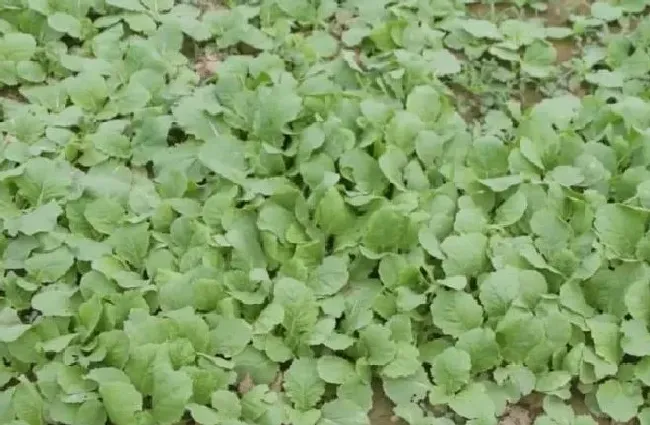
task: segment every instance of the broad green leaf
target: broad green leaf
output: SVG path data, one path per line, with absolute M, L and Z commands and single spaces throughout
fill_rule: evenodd
M 153 366 L 153 376 L 152 413 L 157 423 L 165 425 L 175 424 L 181 419 L 186 405 L 193 393 L 193 385 L 192 380 L 187 374 L 182 371 L 174 371 L 170 365 L 163 361 L 156 359 Z
M 643 403 L 643 398 L 640 387 L 632 383 L 622 382 L 611 379 L 599 385 L 596 393 L 596 397 L 599 408 L 613 419 L 617 421 L 624 422 L 633 418 L 637 413 L 638 409 Z
M 540 298 L 547 290 L 547 283 L 543 275 L 538 272 L 530 270 L 522 270 L 510 267 L 506 267 L 502 269 L 485 275 L 479 286 L 479 298 L 484 309 L 489 317 L 495 317 L 505 315 L 512 303 L 518 300 L 530 306 L 534 306 Z
M 353 365 L 347 360 L 338 356 L 326 355 L 319 358 L 317 362 L 317 368 L 319 376 L 322 380 L 328 383 L 339 384 L 343 384 L 348 379 L 355 374 Z
M 401 342 L 397 344 L 395 358 L 382 368 L 381 374 L 389 378 L 399 378 L 411 376 L 418 370 L 421 364 L 419 358 L 419 352 L 417 348 L 405 342 Z
M 316 207 L 315 218 L 316 222 L 325 233 L 336 235 L 341 235 L 350 230 L 354 222 L 354 217 L 350 209 L 346 204 L 343 197 L 335 187 L 330 187 L 321 199 Z
M 404 247 L 409 243 L 409 219 L 399 212 L 392 208 L 385 207 L 376 211 L 368 218 L 367 225 L 363 240 L 365 246 L 374 252 L 378 253 L 391 252 Z
M 82 26 L 78 19 L 68 14 L 60 12 L 56 12 L 55 14 L 49 15 L 47 21 L 49 26 L 53 29 L 59 32 L 65 33 L 73 37 L 77 38 L 81 38 Z
M 341 257 L 330 256 L 323 259 L 323 261 L 315 270 L 312 278 L 312 282 L 310 286 L 312 286 L 316 295 L 323 296 L 333 295 L 338 292 L 347 284 L 349 276 L 347 268 L 347 261 Z
M 360 341 L 365 349 L 368 363 L 372 365 L 385 365 L 395 357 L 397 350 L 395 343 L 391 339 L 391 331 L 382 326 L 376 324 L 372 324 L 360 331 Z
M 228 417 L 237 418 L 241 416 L 242 410 L 241 403 L 237 395 L 226 390 L 219 390 L 211 393 L 210 403 L 212 407 L 216 409 L 219 413 Z
M 18 232 L 28 235 L 34 235 L 43 232 L 52 232 L 56 226 L 58 217 L 64 212 L 56 202 L 48 202 L 47 204 L 42 205 L 31 211 L 19 217 L 5 221 L 5 229 L 14 235 Z
M 647 324 L 650 323 L 650 283 L 644 280 L 639 280 L 639 281 L 632 283 L 627 289 L 625 293 L 625 304 L 630 314 L 634 319 L 642 321 Z
M 40 205 L 56 199 L 63 198 L 70 194 L 73 173 L 68 164 L 67 164 L 41 157 L 28 160 L 21 176 L 16 182 L 20 193 L 34 206 Z
M 221 317 L 217 322 L 217 326 L 210 331 L 211 344 L 218 354 L 228 357 L 232 357 L 242 352 L 246 346 L 250 341 L 252 334 L 251 326 L 247 322 L 242 319 L 235 318 Z
M 124 216 L 124 211 L 121 205 L 116 200 L 108 198 L 99 198 L 87 204 L 84 211 L 84 217 L 93 228 L 99 232 L 110 235 L 114 232 L 121 223 L 121 221 Z
M 106 82 L 103 77 L 98 74 L 92 73 L 82 73 L 77 76 L 69 78 L 66 82 L 67 91 L 73 103 L 85 110 L 95 112 L 99 111 L 104 104 L 109 94 L 108 88 Z
M 34 37 L 30 34 L 18 32 L 8 32 L 0 40 L 0 59 L 8 61 L 14 61 L 29 60 L 34 54 L 37 47 L 37 43 Z
M 107 0 L 106 3 L 111 6 L 118 7 L 116 8 L 132 11 L 141 11 L 145 10 L 141 3 L 137 0 Z
M 586 321 L 590 330 L 596 353 L 611 364 L 618 364 L 621 358 L 620 337 L 620 331 L 619 326 L 614 318 L 610 316 L 600 315 Z
M 518 191 L 513 195 L 511 196 L 496 210 L 495 223 L 501 226 L 508 226 L 514 224 L 522 218 L 528 206 L 527 200 L 525 196 L 522 192 Z
M 570 382 L 571 376 L 568 372 L 560 370 L 545 373 L 538 376 L 536 382 L 535 390 L 544 393 L 549 393 L 560 390 Z
M 128 425 L 137 424 L 137 413 L 142 411 L 143 405 L 142 395 L 137 391 L 133 385 L 127 382 L 118 382 L 114 381 L 101 384 L 98 391 L 101 397 L 109 419 L 117 425 Z
M 222 420 L 218 413 L 214 410 L 208 407 L 198 404 L 190 403 L 187 407 L 193 420 L 197 423 L 203 425 L 217 425 Z
M 150 237 L 148 227 L 148 223 L 142 223 L 140 224 L 121 227 L 113 231 L 109 240 L 117 255 L 132 265 L 137 268 L 142 268 L 149 249 Z
M 471 366 L 471 359 L 469 354 L 462 350 L 452 347 L 450 347 L 437 356 L 432 366 L 431 372 L 434 382 L 445 390 L 449 394 L 454 393 L 463 387 L 469 381 Z
M 495 24 L 491 22 L 486 20 L 472 19 L 466 19 L 462 24 L 462 28 L 473 36 L 479 38 L 488 38 L 499 39 L 503 37 Z
M 25 267 L 29 274 L 35 279 L 42 282 L 53 282 L 63 277 L 67 271 L 71 268 L 74 262 L 74 258 L 68 249 L 61 247 L 50 252 L 34 254 L 25 261 Z
M 141 0 L 142 4 L 156 14 L 167 11 L 174 6 L 174 0 Z
M 15 341 L 24 333 L 31 328 L 31 325 L 22 323 L 15 310 L 9 307 L 4 307 L 0 312 L 0 342 L 6 343 Z
M 418 233 L 418 239 L 420 244 L 432 257 L 443 260 L 445 259 L 445 256 L 441 249 L 440 243 L 432 229 L 428 227 L 421 227 Z
M 607 204 L 599 208 L 596 212 L 594 227 L 602 243 L 616 256 L 622 258 L 634 258 L 636 245 L 639 241 L 645 232 L 646 220 L 645 214 L 618 204 Z
M 325 391 L 325 383 L 319 376 L 317 362 L 314 358 L 300 358 L 294 360 L 284 376 L 284 386 L 288 396 L 298 410 L 307 410 L 314 406 L 318 403 Z
M 622 334 L 621 341 L 621 347 L 625 353 L 641 357 L 644 356 L 650 355 L 650 333 L 648 330 L 646 323 L 638 320 L 623 321 L 620 329 Z
M 325 404 L 322 408 L 322 419 L 318 424 L 327 425 L 368 425 L 370 424 L 368 416 L 366 411 L 351 401 L 338 398 Z
M 496 335 L 491 329 L 483 328 L 476 328 L 459 335 L 456 347 L 470 355 L 473 373 L 480 373 L 498 366 L 501 362 L 500 350 L 496 340 Z
M 68 317 L 73 316 L 74 312 L 72 303 L 70 299 L 75 291 L 73 290 L 53 289 L 51 290 L 44 290 L 35 295 L 32 299 L 32 307 L 40 312 L 45 316 L 57 316 Z
M 198 154 L 199 159 L 205 166 L 218 175 L 236 184 L 243 184 L 246 178 L 248 168 L 244 154 L 244 147 L 243 142 L 232 137 L 216 136 L 214 140 L 210 140 L 202 146 Z
M 495 419 L 496 411 L 494 403 L 485 388 L 481 383 L 473 383 L 452 398 L 449 403 L 450 408 L 455 411 L 458 415 L 468 419 L 475 419 L 489 423 Z
M 422 86 L 416 86 L 409 94 L 406 101 L 406 109 L 411 112 L 417 114 L 424 122 L 435 122 L 439 116 L 442 109 L 440 93 L 433 87 L 421 85 Z
M 44 412 L 45 403 L 36 386 L 31 382 L 21 380 L 22 382 L 16 386 L 12 401 L 12 406 L 16 416 L 16 418 L 30 425 L 41 425 L 45 423 Z
M 441 329 L 446 334 L 454 336 L 458 336 L 466 331 L 480 327 L 483 322 L 483 309 L 470 294 L 462 291 L 453 291 L 443 290 L 436 295 L 431 306 L 431 314 L 434 325 Z
M 591 5 L 591 13 L 594 18 L 601 19 L 605 21 L 614 21 L 618 19 L 622 16 L 622 11 L 619 7 L 613 6 L 607 3 L 598 1 Z
M 443 268 L 446 274 L 451 275 L 458 275 L 475 276 L 484 271 L 487 266 L 487 261 L 486 252 L 488 239 L 483 235 L 476 232 L 457 236 L 453 235 L 448 237 L 441 243 L 441 247 L 447 259 L 443 260 Z

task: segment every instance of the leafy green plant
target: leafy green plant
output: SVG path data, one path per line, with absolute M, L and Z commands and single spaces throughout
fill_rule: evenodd
M 650 424 L 650 407 L 643 396 L 650 382 L 650 172 L 649 127 L 650 22 L 644 1 L 595 2 L 582 15 L 578 8 L 563 23 L 545 21 L 546 3 L 487 4 L 488 15 L 453 0 L 263 0 L 259 1 L 87 0 L 6 0 L 0 6 L 0 227 L 0 359 L 0 423 L 15 425 L 170 425 L 195 423 L 205 425 L 364 425 L 382 391 L 392 403 L 393 418 L 413 425 L 494 424 L 530 394 L 544 398 L 537 425 L 591 425 L 600 417 Z M 567 42 L 580 55 L 568 59 L 560 53 Z M 588 411 L 573 410 L 574 400 L 582 399 Z

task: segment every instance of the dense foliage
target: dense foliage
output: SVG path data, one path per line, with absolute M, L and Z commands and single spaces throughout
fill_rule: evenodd
M 648 0 L 611 0 L 573 7 L 569 2 L 466 5 L 454 0 L 273 0 L 180 2 L 172 0 L 1 0 L 0 5 L 0 87 L 3 96 L 0 129 L 0 253 L 0 423 L 15 425 L 168 425 L 188 423 L 207 425 L 365 425 L 375 392 L 386 392 L 397 417 L 412 425 L 494 425 L 510 405 L 533 393 L 545 397 L 538 425 L 591 425 L 598 416 L 650 425 L 650 405 L 644 396 L 650 383 L 650 18 L 643 18 Z M 571 400 L 583 399 L 590 412 L 573 412 Z

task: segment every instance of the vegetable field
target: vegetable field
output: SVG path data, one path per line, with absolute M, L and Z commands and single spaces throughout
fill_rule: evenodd
M 0 424 L 22 425 L 650 425 L 650 0 L 466 2 L 447 0 L 0 0 Z

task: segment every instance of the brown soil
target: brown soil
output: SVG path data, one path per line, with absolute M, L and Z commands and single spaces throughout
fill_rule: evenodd
M 390 399 L 385 394 L 381 385 L 377 380 L 373 384 L 374 395 L 373 393 L 373 407 L 368 415 L 370 420 L 371 425 L 407 425 L 407 423 L 400 418 L 395 416 L 392 410 L 394 405 Z

